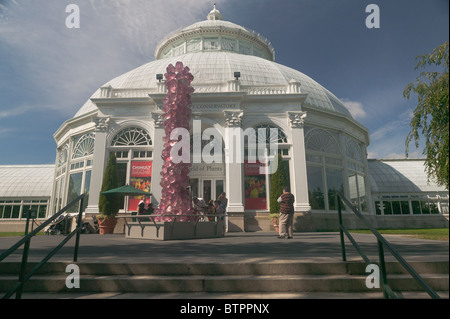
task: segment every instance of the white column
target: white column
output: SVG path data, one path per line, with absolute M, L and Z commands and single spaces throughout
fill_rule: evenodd
M 89 198 L 88 205 L 86 209 L 86 214 L 99 214 L 98 207 L 99 197 L 101 189 L 106 160 L 107 140 L 107 134 L 109 127 L 110 118 L 99 117 L 94 119 L 95 123 L 95 139 L 92 170 L 91 180 L 89 194 Z
M 160 186 L 161 178 L 160 174 L 163 166 L 163 160 L 161 156 L 164 146 L 163 138 L 164 136 L 164 129 L 163 125 L 164 121 L 163 112 L 153 112 L 152 116 L 154 123 L 153 154 L 152 171 L 151 194 L 151 201 L 154 207 L 158 207 L 161 197 L 161 184 Z
M 242 111 L 231 111 L 224 111 L 227 125 L 225 129 L 225 156 L 226 178 L 226 192 L 228 200 L 228 204 L 227 213 L 244 213 L 243 180 L 243 162 L 244 154 L 240 154 L 237 145 L 237 141 L 241 141 L 242 137 L 242 133 L 241 124 L 243 113 Z
M 304 212 L 312 210 L 309 203 L 308 192 L 307 173 L 306 162 L 304 132 L 304 120 L 306 116 L 306 112 L 298 111 L 293 112 L 288 112 L 288 116 L 290 124 L 292 136 L 292 154 L 291 159 L 293 163 L 293 172 L 291 172 L 291 184 L 293 189 L 291 191 L 295 198 L 294 208 L 296 212 Z

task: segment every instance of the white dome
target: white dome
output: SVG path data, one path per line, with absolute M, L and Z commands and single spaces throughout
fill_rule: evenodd
M 158 45 L 155 51 L 155 58 L 159 59 L 168 57 L 181 55 L 187 53 L 202 51 L 226 51 L 237 52 L 241 54 L 258 56 L 269 60 L 274 61 L 275 57 L 275 51 L 269 41 L 258 33 L 254 31 L 228 21 L 222 21 L 222 14 L 218 11 L 215 6 L 208 15 L 207 20 L 198 22 L 186 27 L 176 30 L 165 37 Z
M 208 87 L 208 92 L 213 93 L 223 92 L 223 88 L 229 81 L 234 79 L 234 72 L 240 72 L 240 89 L 244 91 L 258 90 L 263 92 L 269 90 L 278 90 L 281 94 L 291 81 L 299 82 L 301 93 L 308 93 L 305 105 L 342 114 L 351 117 L 350 113 L 339 99 L 326 89 L 309 77 L 298 71 L 274 62 L 274 50 L 269 41 L 255 32 L 230 22 L 222 20 L 222 15 L 215 7 L 208 15 L 208 19 L 173 32 L 160 42 L 155 53 L 156 60 L 143 65 L 120 76 L 106 83 L 103 87 L 109 87 L 113 90 L 140 90 L 140 97 L 144 97 L 151 93 L 157 92 L 157 85 L 156 74 L 164 74 L 168 65 L 181 61 L 184 65 L 189 67 L 194 77 L 192 84 L 198 94 Z M 97 110 L 95 104 L 89 100 L 77 113 L 75 117 Z M 101 89 L 98 89 L 91 98 L 101 98 Z
M 203 50 L 199 46 L 195 47 L 196 41 L 198 42 L 216 38 L 217 47 L 207 49 L 211 51 L 234 51 L 242 54 L 258 56 L 269 60 L 274 61 L 275 57 L 275 51 L 271 44 L 265 37 L 254 31 L 228 21 L 218 20 L 205 20 L 175 31 L 166 36 L 157 46 L 155 53 L 155 58 L 160 59 L 166 57 L 179 55 L 179 52 L 184 53 L 194 52 Z
M 349 112 L 339 99 L 326 89 L 308 76 L 298 71 L 280 64 L 257 57 L 225 52 L 204 52 L 202 53 L 191 53 L 180 56 L 152 61 L 126 73 L 108 82 L 103 86 L 110 86 L 114 89 L 148 89 L 148 93 L 156 92 L 157 88 L 156 74 L 164 74 L 168 65 L 181 61 L 184 65 L 189 67 L 194 77 L 192 84 L 194 88 L 204 85 L 215 85 L 220 86 L 233 79 L 234 72 L 241 72 L 240 82 L 242 87 L 266 87 L 287 86 L 291 80 L 301 83 L 301 93 L 307 93 L 306 105 L 351 116 Z M 96 109 L 95 105 L 89 100 L 77 113 L 75 117 L 79 116 Z M 99 88 L 91 98 L 100 98 L 100 92 Z

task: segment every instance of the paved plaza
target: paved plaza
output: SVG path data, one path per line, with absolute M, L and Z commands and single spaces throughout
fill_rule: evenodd
M 225 237 L 218 238 L 164 241 L 131 239 L 126 239 L 123 234 L 104 235 L 90 234 L 82 234 L 80 239 L 79 262 L 146 263 L 243 263 L 291 261 L 306 262 L 342 262 L 339 232 L 317 232 L 295 233 L 293 239 L 278 239 L 275 233 L 257 232 L 251 233 L 227 233 Z M 400 254 L 408 261 L 449 261 L 449 241 L 426 240 L 394 235 L 385 235 L 385 237 Z M 37 236 L 32 239 L 29 261 L 39 261 L 64 238 L 60 235 L 52 236 Z M 361 246 L 371 260 L 378 262 L 378 255 L 375 237 L 370 234 L 353 234 L 354 238 Z M 73 237 L 50 261 L 72 261 L 75 240 Z M 361 261 L 361 258 L 346 238 L 347 261 Z M 0 251 L 5 250 L 18 241 L 19 237 L 0 238 Z M 6 258 L 5 261 L 20 261 L 22 249 L 18 249 L 15 253 Z M 386 250 L 386 261 L 395 261 L 390 253 Z

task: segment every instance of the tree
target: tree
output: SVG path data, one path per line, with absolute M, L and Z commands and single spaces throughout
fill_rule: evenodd
M 116 158 L 114 152 L 110 156 L 104 175 L 102 183 L 101 192 L 102 192 L 119 187 L 119 181 L 117 165 Z M 116 194 L 110 194 L 108 195 L 100 194 L 99 201 L 99 210 L 102 215 L 106 217 L 115 217 L 119 211 L 120 207 L 120 197 Z
M 412 128 L 406 139 L 406 155 L 408 158 L 409 148 L 409 144 L 414 138 L 416 149 L 419 145 L 419 137 L 421 133 L 425 139 L 425 147 L 423 153 L 426 157 L 425 163 L 427 175 L 430 180 L 435 180 L 438 185 L 445 186 L 448 191 L 449 187 L 449 54 L 448 56 L 449 45 L 447 41 L 433 50 L 431 54 L 418 56 L 415 60 L 419 60 L 415 70 L 429 66 L 436 68 L 436 70 L 424 72 L 421 72 L 414 82 L 409 83 L 404 90 L 403 96 L 409 100 L 412 92 L 418 95 L 418 104 L 414 110 L 413 117 L 410 124 Z
M 283 188 L 287 186 L 287 177 L 284 165 L 282 160 L 282 156 L 278 153 L 277 160 L 277 168 L 276 172 L 271 175 L 270 182 L 270 218 L 278 217 L 280 212 L 280 205 L 277 200 L 283 192 Z

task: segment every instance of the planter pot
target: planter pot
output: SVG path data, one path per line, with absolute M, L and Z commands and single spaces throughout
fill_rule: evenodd
M 272 224 L 275 229 L 276 232 L 279 233 L 279 230 L 278 217 L 273 217 L 272 220 Z
M 224 220 L 220 220 L 216 221 L 184 222 L 156 222 L 144 221 L 139 223 L 137 222 L 126 222 L 125 237 L 127 238 L 140 239 L 165 240 L 179 240 L 188 239 L 215 238 L 224 237 L 225 233 Z
M 108 218 L 104 219 L 98 219 L 99 231 L 100 234 L 113 234 L 114 230 L 115 227 L 117 223 L 117 219 L 115 218 Z

